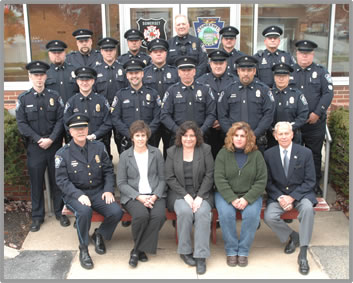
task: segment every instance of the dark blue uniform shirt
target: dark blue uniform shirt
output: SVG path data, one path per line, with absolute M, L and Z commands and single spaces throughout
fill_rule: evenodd
M 100 62 L 104 61 L 103 60 L 102 56 L 99 50 L 96 50 L 92 49 L 90 53 L 86 55 L 81 54 L 79 51 L 73 51 L 69 53 L 66 57 L 66 62 L 69 64 L 73 65 L 75 69 L 79 67 L 86 66 L 93 68 Z
M 150 64 L 151 60 L 150 56 L 144 52 L 140 51 L 136 54 L 138 55 L 133 55 L 129 50 L 128 52 L 119 56 L 117 60 L 120 64 L 124 65 L 128 60 L 133 59 L 138 59 L 142 61 L 145 65 L 146 66 L 148 66 Z

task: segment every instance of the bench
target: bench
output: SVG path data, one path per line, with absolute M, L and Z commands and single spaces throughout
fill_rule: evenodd
M 216 244 L 217 239 L 216 236 L 217 223 L 218 217 L 218 213 L 215 207 L 212 211 L 211 234 L 213 244 Z M 315 211 L 330 211 L 330 208 L 324 198 L 317 198 L 318 204 L 314 208 Z M 289 211 L 282 214 L 281 219 L 296 219 L 299 213 L 295 208 Z M 93 210 L 91 222 L 101 222 L 105 219 L 103 216 L 95 211 Z M 170 212 L 166 207 L 166 220 L 177 220 L 175 212 Z M 131 221 L 132 219 L 131 215 L 127 211 L 123 210 L 124 212 L 123 216 L 121 221 Z M 63 215 L 69 215 L 73 216 L 75 214 L 64 205 L 62 212 Z M 264 217 L 264 213 L 266 206 L 266 202 L 264 199 L 263 203 L 260 216 L 262 220 Z M 241 214 L 238 210 L 236 215 L 237 219 L 241 219 Z M 178 243 L 177 231 L 176 224 L 175 227 L 176 243 Z

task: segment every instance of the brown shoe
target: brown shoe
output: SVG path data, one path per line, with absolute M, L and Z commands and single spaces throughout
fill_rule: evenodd
M 238 256 L 227 256 L 227 265 L 233 267 L 237 265 L 238 261 Z
M 248 265 L 248 257 L 244 256 L 238 256 L 238 264 L 240 267 L 244 267 Z

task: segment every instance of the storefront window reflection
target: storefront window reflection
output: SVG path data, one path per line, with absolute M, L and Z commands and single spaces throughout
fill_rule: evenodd
M 107 31 L 107 36 L 110 37 L 114 38 L 120 41 L 120 30 L 119 11 L 119 5 L 111 4 L 107 5 L 106 6 L 106 11 Z M 120 42 L 117 47 L 118 47 L 118 56 L 121 55 Z
M 251 4 L 242 4 L 241 7 L 241 18 L 240 39 L 240 51 L 250 55 L 252 54 L 253 44 L 253 33 L 254 29 L 253 20 L 253 5 Z

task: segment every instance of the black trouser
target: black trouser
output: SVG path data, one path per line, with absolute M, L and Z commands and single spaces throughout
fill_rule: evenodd
M 114 201 L 114 202 L 110 204 L 106 204 L 105 200 L 102 200 L 102 195 L 105 191 L 96 189 L 94 190 L 84 190 L 85 195 L 89 197 L 91 203 L 91 207 L 86 205 L 81 204 L 78 200 L 71 197 L 64 196 L 65 203 L 70 210 L 73 211 L 76 217 L 77 232 L 79 240 L 80 245 L 88 246 L 89 242 L 89 232 L 91 225 L 92 209 L 104 216 L 104 220 L 98 228 L 97 232 L 103 236 L 105 240 L 110 240 L 119 222 L 123 215 L 123 212 L 119 205 Z
M 211 128 L 209 131 L 207 136 L 208 144 L 211 145 L 212 154 L 214 159 L 215 159 L 218 153 L 223 146 L 224 144 L 225 135 L 221 129 L 217 129 Z
M 163 142 L 163 156 L 165 160 L 167 155 L 167 150 L 170 146 L 170 141 L 172 134 L 162 123 L 159 128 L 155 134 L 154 135 L 154 141 L 153 141 L 156 145 L 158 148 L 161 138 Z
M 112 131 L 110 131 L 105 135 L 103 136 L 101 140 L 104 144 L 106 148 L 108 155 L 112 161 L 113 156 L 111 154 L 111 150 L 110 146 L 111 142 Z
M 132 223 L 131 228 L 134 241 L 134 252 L 140 251 L 155 254 L 157 250 L 159 232 L 163 225 L 166 219 L 165 212 L 166 206 L 166 202 L 164 198 L 156 200 L 152 209 L 145 207 L 142 203 L 137 200 L 131 200 L 122 206 L 129 212 L 132 217 Z
M 322 154 L 321 154 L 324 138 L 325 140 L 326 124 L 326 119 L 320 120 L 315 124 L 305 124 L 301 129 L 302 134 L 302 138 L 304 145 L 312 150 L 315 168 L 316 176 L 316 185 L 319 186 L 322 175 L 321 172 L 321 164 Z
M 31 188 L 32 214 L 32 219 L 44 220 L 45 213 L 44 198 L 44 177 L 46 168 L 48 168 L 48 172 L 49 178 L 51 197 L 53 200 L 54 211 L 56 216 L 60 216 L 63 206 L 62 193 L 56 184 L 55 179 L 55 168 L 54 157 L 56 152 L 62 145 L 62 141 L 55 141 L 47 150 L 43 149 L 36 143 L 29 142 L 27 148 L 27 165 L 30 178 Z

